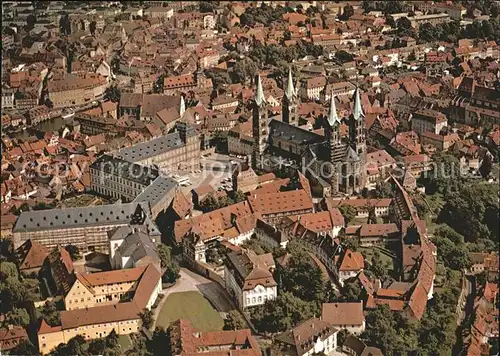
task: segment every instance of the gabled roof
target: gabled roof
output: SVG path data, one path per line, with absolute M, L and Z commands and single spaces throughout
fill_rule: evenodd
M 45 246 L 38 243 L 28 240 L 16 250 L 16 258 L 18 262 L 19 268 L 21 271 L 25 269 L 38 268 L 42 266 L 45 260 L 49 254 L 49 250 Z
M 365 319 L 363 312 L 363 302 L 349 302 L 347 303 L 324 303 L 322 306 L 322 320 L 330 323 L 335 326 L 352 325 L 362 325 Z
M 345 253 L 339 268 L 339 271 L 359 271 L 363 269 L 364 267 L 364 259 L 361 253 L 357 252 L 354 252 L 349 249 L 348 248 L 345 252 Z

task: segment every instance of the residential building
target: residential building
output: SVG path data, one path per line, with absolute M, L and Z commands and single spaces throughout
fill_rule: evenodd
M 431 132 L 435 134 L 439 134 L 443 128 L 447 126 L 447 119 L 445 115 L 437 111 L 429 109 L 421 109 L 412 114 L 411 125 L 411 129 L 418 134 L 421 135 L 425 132 Z
M 305 99 L 312 100 L 319 100 L 321 93 L 325 87 L 326 83 L 326 79 L 323 75 L 322 77 L 317 77 L 306 79 L 301 82 L 301 86 L 299 92 L 301 97 Z
M 114 330 L 118 335 L 126 335 L 140 331 L 142 322 L 139 314 L 145 309 L 150 309 L 156 300 L 158 295 L 161 291 L 161 274 L 155 266 L 151 264 L 145 267 L 82 275 L 78 273 L 75 282 L 65 297 L 65 305 L 69 310 L 60 312 L 61 326 L 50 326 L 42 319 L 38 332 L 39 351 L 44 354 L 49 352 L 61 343 L 66 343 L 75 336 L 80 335 L 86 340 L 105 337 Z
M 349 335 L 345 340 L 342 346 L 342 352 L 352 356 L 383 356 L 382 351 L 378 348 L 372 346 L 368 346 L 362 341 L 357 337 L 353 335 Z
M 424 145 L 431 145 L 435 147 L 440 151 L 446 151 L 452 147 L 455 143 L 461 141 L 458 135 L 454 133 L 450 134 L 436 134 L 432 132 L 424 132 L 421 136 L 421 143 Z
M 91 73 L 87 73 L 82 76 L 71 74 L 67 74 L 63 77 L 59 79 L 53 79 L 48 82 L 47 87 L 49 98 L 55 108 L 63 108 L 87 104 L 89 104 L 93 101 L 103 97 L 109 81 L 104 77 L 100 75 Z
M 181 118 L 185 110 L 185 105 L 183 97 L 179 95 L 174 96 L 162 94 L 151 94 L 129 93 L 122 93 L 120 98 L 119 107 L 119 117 L 127 114 L 143 121 L 150 121 L 154 120 L 158 113 L 165 109 L 173 111 L 172 115 L 175 115 L 172 119 Z
M 333 208 L 337 208 L 343 205 L 347 205 L 356 208 L 356 218 L 368 218 L 371 208 L 375 210 L 375 216 L 380 217 L 385 217 L 389 216 L 392 199 L 388 198 L 378 199 L 366 199 L 362 198 L 356 199 L 341 199 L 325 198 L 322 203 L 325 208 L 329 210 Z
M 8 351 L 14 348 L 22 342 L 29 342 L 29 338 L 26 329 L 20 326 L 9 324 L 0 327 L 0 350 L 3 352 Z
M 49 254 L 49 250 L 44 246 L 38 243 L 32 243 L 31 240 L 27 240 L 15 251 L 16 261 L 20 272 L 27 275 L 34 273 L 37 274 L 42 267 L 46 259 Z
M 359 239 L 361 246 L 369 247 L 378 245 L 383 246 L 390 242 L 398 242 L 400 238 L 400 231 L 398 227 L 395 223 L 383 223 L 381 224 L 363 224 L 360 226 L 354 225 L 346 228 L 346 235 L 354 236 L 354 237 Z
M 337 347 L 337 336 L 338 330 L 330 324 L 330 323 L 319 318 L 311 318 L 292 329 L 281 334 L 277 335 L 275 339 L 282 349 L 285 355 L 310 356 L 316 354 L 322 354 L 329 355 L 333 353 Z
M 248 202 L 253 212 L 257 213 L 261 216 L 269 221 L 276 220 L 283 216 L 292 215 L 299 215 L 313 212 L 312 198 L 303 188 L 298 190 L 294 190 L 275 193 L 260 194 L 248 197 Z
M 330 323 L 334 327 L 340 330 L 347 330 L 349 333 L 359 335 L 365 330 L 366 325 L 363 310 L 363 302 L 330 303 L 324 303 L 322 306 L 322 312 L 321 319 L 326 322 Z
M 207 354 L 222 353 L 234 356 L 259 356 L 262 354 L 258 343 L 249 329 L 220 331 L 202 331 L 196 330 L 188 320 L 179 319 L 171 324 L 168 330 L 170 337 L 170 347 L 173 356 L 181 356 L 185 355 L 200 356 Z
M 1 93 L 2 99 L 1 106 L 2 110 L 11 109 L 15 108 L 14 107 L 14 99 L 15 89 L 11 88 L 2 88 L 2 95 Z
M 228 253 L 225 265 L 224 276 L 226 287 L 229 293 L 235 300 L 239 307 L 243 309 L 253 306 L 262 305 L 268 300 L 277 298 L 277 284 L 273 277 L 272 271 L 274 268 L 274 259 L 272 254 L 257 255 L 251 250 L 247 251 L 241 250 Z
M 346 249 L 342 256 L 335 256 L 338 266 L 338 276 L 339 284 L 343 287 L 345 280 L 352 278 L 358 275 L 364 268 L 364 260 L 363 255 L 359 252 L 354 252 L 349 249 Z
M 476 79 L 471 77 L 464 77 L 457 90 L 457 94 L 450 104 L 450 117 L 456 121 L 476 126 L 480 123 L 484 125 L 485 123 L 496 124 L 500 121 L 500 99 L 498 92 L 495 88 L 479 85 Z
M 183 93 L 187 93 L 188 91 L 196 89 L 197 85 L 195 76 L 190 74 L 191 75 L 172 76 L 164 78 L 163 90 L 164 94 L 169 95 L 175 95 L 179 93 L 179 92 Z
M 253 144 L 254 142 L 252 130 L 250 122 L 238 124 L 228 131 L 227 139 L 228 141 L 228 150 L 229 154 L 239 155 L 246 156 L 250 156 L 253 151 Z
M 57 291 L 59 294 L 64 295 L 68 292 L 74 282 L 75 279 L 73 262 L 69 253 L 66 249 L 59 245 L 51 251 L 47 258 L 52 278 L 54 280 Z

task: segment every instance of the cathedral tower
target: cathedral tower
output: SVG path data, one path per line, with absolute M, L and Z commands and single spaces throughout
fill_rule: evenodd
M 342 143 L 340 133 L 340 127 L 341 121 L 338 116 L 336 109 L 335 100 L 334 96 L 332 91 L 330 106 L 327 121 L 326 134 L 329 145 L 330 151 L 330 162 L 334 165 L 342 161 L 342 159 L 344 152 L 344 146 Z
M 354 100 L 351 120 L 350 125 L 350 138 L 351 144 L 355 150 L 358 155 L 366 154 L 366 134 L 365 119 L 365 115 L 363 111 L 361 102 L 360 95 L 359 87 L 357 87 L 354 96 Z
M 290 66 L 289 70 L 285 93 L 282 102 L 282 116 L 283 122 L 288 123 L 292 125 L 298 126 L 297 103 L 297 94 L 293 84 L 292 71 Z
M 266 148 L 269 134 L 268 118 L 265 97 L 263 91 L 261 79 L 259 74 L 257 81 L 256 95 L 253 103 L 252 116 L 252 120 L 254 144 L 252 159 L 252 164 L 253 168 L 263 168 L 261 158 Z
M 350 157 L 351 165 L 350 169 L 351 173 L 346 186 L 346 192 L 351 194 L 355 192 L 360 193 L 365 186 L 366 180 L 366 171 L 367 167 L 366 163 L 367 157 L 366 136 L 365 117 L 362 107 L 359 87 L 357 87 L 354 96 L 354 100 L 352 113 L 349 124 L 350 140 L 350 146 L 348 150 L 352 150 L 352 152 L 347 152 L 346 155 Z M 356 160 L 353 156 L 357 156 Z

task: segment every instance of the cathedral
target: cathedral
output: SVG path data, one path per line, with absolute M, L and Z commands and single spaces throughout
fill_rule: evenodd
M 365 117 L 361 103 L 359 88 L 355 89 L 352 113 L 347 117 L 339 118 L 332 92 L 328 115 L 324 121 L 324 136 L 298 127 L 299 118 L 298 113 L 299 98 L 293 84 L 292 74 L 290 69 L 282 103 L 282 120 L 268 117 L 268 111 L 260 77 L 257 78 L 257 88 L 252 110 L 252 121 L 254 144 L 252 159 L 253 168 L 268 171 L 274 171 L 285 168 L 298 169 L 309 178 L 318 195 L 327 196 L 361 193 L 366 183 L 366 163 L 367 155 Z M 349 128 L 347 137 L 341 137 L 340 128 L 342 122 L 346 123 Z

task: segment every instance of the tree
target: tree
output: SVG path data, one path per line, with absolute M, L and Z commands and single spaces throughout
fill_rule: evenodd
M 348 205 L 341 205 L 339 208 L 339 210 L 344 217 L 345 219 L 346 225 L 350 223 L 357 215 L 357 210 L 355 207 Z
M 267 300 L 265 304 L 258 306 L 252 310 L 251 318 L 256 328 L 260 332 L 268 332 L 273 333 L 282 332 L 295 326 L 300 322 L 309 319 L 316 313 L 320 313 L 318 306 L 314 303 L 308 302 L 296 297 L 291 292 L 283 292 L 278 295 L 276 299 L 271 300 Z
M 217 89 L 231 83 L 231 79 L 227 71 L 223 71 L 215 69 L 205 70 L 205 75 L 212 80 L 213 86 Z
M 441 224 L 436 227 L 435 231 L 435 235 L 441 236 L 441 237 L 449 239 L 452 242 L 457 245 L 464 243 L 465 240 L 463 235 L 460 234 L 450 227 L 449 225 L 445 224 Z
M 380 348 L 385 355 L 392 355 L 395 350 L 398 337 L 394 317 L 387 304 L 382 306 L 378 306 L 376 309 L 368 311 L 366 315 L 366 329 L 362 335 L 362 338 L 367 341 L 367 344 Z
M 341 295 L 340 300 L 344 302 L 356 302 L 361 300 L 362 298 L 362 294 L 363 288 L 362 290 L 361 284 L 358 278 L 354 277 L 349 279 L 344 282 L 343 290 Z
M 67 344 L 61 343 L 48 355 L 53 356 L 79 355 L 88 355 L 88 345 L 85 340 L 85 339 L 82 335 L 78 335 L 69 340 Z
M 232 199 L 234 203 L 238 203 L 244 201 L 246 201 L 247 197 L 241 190 L 238 190 L 233 193 Z
M 89 28 L 90 32 L 93 37 L 95 35 L 96 27 L 96 21 L 92 21 L 91 23 L 90 21 Z
M 372 272 L 375 276 L 383 281 L 387 280 L 389 278 L 389 274 L 386 266 L 381 258 L 380 252 L 376 251 L 375 251 L 371 260 L 368 270 Z
M 18 308 L 14 307 L 11 311 L 7 313 L 6 318 L 7 323 L 24 327 L 28 326 L 30 322 L 30 318 L 28 313 L 26 309 L 22 308 Z
M 439 251 L 438 258 L 440 260 L 444 263 L 445 267 L 448 267 L 454 270 L 462 270 L 470 267 L 471 261 L 467 250 L 465 244 L 455 244 L 449 239 L 445 237 L 439 236 L 434 236 L 433 241 Z
M 142 312 L 139 313 L 139 315 L 141 319 L 143 327 L 147 328 L 145 329 L 150 329 L 153 325 L 154 321 L 153 317 L 153 313 L 151 310 L 144 308 Z
M 397 20 L 397 30 L 400 36 L 401 35 L 409 35 L 407 34 L 411 33 L 412 27 L 411 22 L 407 17 L 403 17 Z
M 27 24 L 26 27 L 28 31 L 28 32 L 32 30 L 33 29 L 36 22 L 36 18 L 35 16 L 30 14 L 30 15 L 27 16 L 26 21 Z
M 120 101 L 121 93 L 119 89 L 115 86 L 111 86 L 111 87 L 106 88 L 104 98 L 105 96 L 105 100 L 108 100 L 114 102 L 118 102 Z
M 326 282 L 325 287 L 325 295 L 324 302 L 327 303 L 332 303 L 336 301 L 337 301 L 337 296 L 336 296 L 334 287 L 330 279 Z
M 150 353 L 154 355 L 172 355 L 169 334 L 164 328 L 160 327 L 156 327 L 153 333 L 151 340 L 146 342 L 147 348 Z
M 65 247 L 66 251 L 70 254 L 71 258 L 73 261 L 77 260 L 81 258 L 79 249 L 77 246 L 70 244 Z
M 164 268 L 168 266 L 172 263 L 171 251 L 171 247 L 166 245 L 162 243 L 160 243 L 157 247 L 157 251 L 159 258 L 160 256 L 161 263 L 161 267 Z
M 391 198 L 393 197 L 393 193 L 392 184 L 389 182 L 379 182 L 376 184 L 375 191 L 375 197 L 380 199 L 387 198 Z
M 219 209 L 219 202 L 217 198 L 212 194 L 210 193 L 201 201 L 200 205 L 200 209 L 205 213 L 215 210 Z
M 343 12 L 341 16 L 339 16 L 339 20 L 340 19 L 344 21 L 347 21 L 353 14 L 354 16 L 354 10 L 352 6 L 351 5 L 347 5 L 346 7 L 345 5 Z
M 493 166 L 491 156 L 488 154 L 486 154 L 483 159 L 482 163 L 479 169 L 479 171 L 483 178 L 487 178 L 490 174 Z
M 158 76 L 153 86 L 153 93 L 163 93 L 164 83 L 165 74 L 161 74 L 163 75 Z
M 316 301 L 324 299 L 325 287 L 322 272 L 316 264 L 309 253 L 300 242 L 292 241 L 287 248 L 289 250 L 291 255 L 286 269 L 280 270 L 280 274 L 283 290 L 291 292 L 295 296 L 307 301 Z
M 237 62 L 236 63 L 233 69 L 233 83 L 244 83 L 247 78 L 253 78 L 257 72 L 258 68 L 257 64 L 249 58 L 246 58 Z
M 2 262 L 0 265 L 0 280 L 3 280 L 9 278 L 13 278 L 17 279 L 18 277 L 18 273 L 17 268 L 15 264 L 11 262 Z
M 393 17 L 389 15 L 386 18 L 386 24 L 390 26 L 392 28 L 396 28 L 396 23 Z
M 13 348 L 9 350 L 9 354 L 12 355 L 35 355 L 39 352 L 38 351 L 34 345 L 28 340 L 23 340 Z
M 165 283 L 173 283 L 179 278 L 180 274 L 179 275 L 180 269 L 178 265 L 174 260 L 170 265 L 167 266 L 164 273 L 162 277 L 162 281 Z
M 40 311 L 40 313 L 42 317 L 48 324 L 52 326 L 56 326 L 61 324 L 60 317 L 60 312 L 57 308 L 55 303 L 52 301 L 47 301 L 43 307 Z
M 200 12 L 205 13 L 211 13 L 215 11 L 217 7 L 216 3 L 207 1 L 200 1 L 199 4 L 199 8 Z
M 343 50 L 342 50 L 335 52 L 335 57 L 339 62 L 344 63 L 350 62 L 354 60 L 354 56 L 351 54 Z
M 231 310 L 227 315 L 224 321 L 224 330 L 240 330 L 245 329 L 248 327 L 246 321 L 238 310 Z
M 438 217 L 438 221 L 446 223 L 456 231 L 465 237 L 465 241 L 469 242 L 473 242 L 480 238 L 488 238 L 498 244 L 499 238 L 499 231 L 498 222 L 500 218 L 499 211 L 499 202 L 497 198 L 498 193 L 494 185 L 486 184 L 477 183 L 473 184 L 465 184 L 459 185 L 458 190 L 448 194 L 446 197 L 446 202 Z
M 369 212 L 367 222 L 369 224 L 377 224 L 378 222 L 378 220 L 376 214 L 375 208 L 376 207 L 372 206 L 370 207 L 369 208 Z

